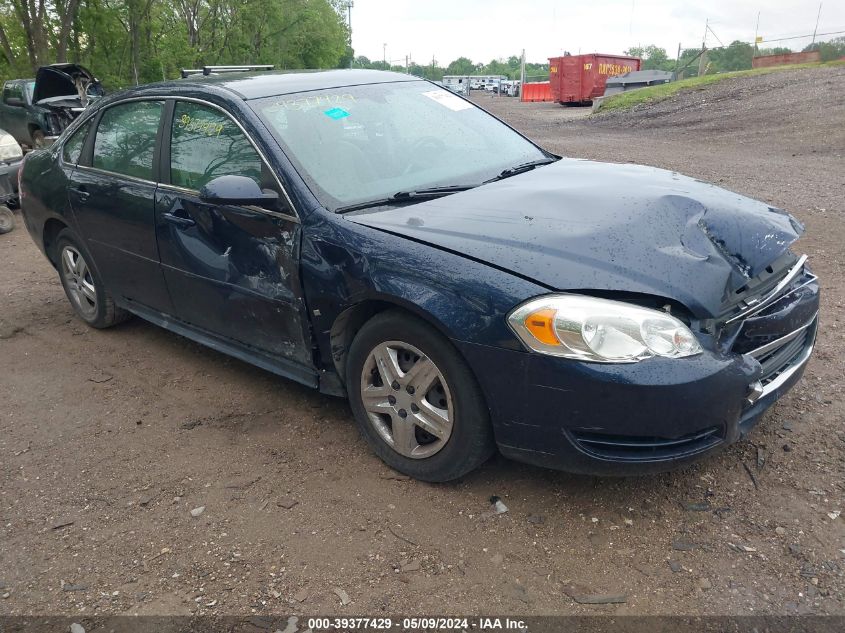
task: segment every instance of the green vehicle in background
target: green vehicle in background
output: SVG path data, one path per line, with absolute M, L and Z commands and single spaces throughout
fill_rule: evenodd
M 47 146 L 84 110 L 90 102 L 104 95 L 102 84 L 85 68 L 76 64 L 55 64 L 38 68 L 35 79 L 18 79 L 5 81 L 0 99 L 0 127 L 12 135 L 20 145 L 35 148 Z

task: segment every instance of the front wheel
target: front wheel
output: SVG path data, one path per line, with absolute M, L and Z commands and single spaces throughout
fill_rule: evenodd
M 375 316 L 363 326 L 350 347 L 347 368 L 347 388 L 354 415 L 364 437 L 381 459 L 396 470 L 425 481 L 442 482 L 460 477 L 486 461 L 495 450 L 487 405 L 473 374 L 450 342 L 422 321 L 398 312 L 385 312 Z

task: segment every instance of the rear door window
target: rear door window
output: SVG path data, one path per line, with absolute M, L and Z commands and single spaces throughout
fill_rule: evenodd
M 153 162 L 158 129 L 164 102 L 154 101 L 137 101 L 109 107 L 103 114 L 99 123 L 95 138 L 92 163 L 93 167 L 119 174 L 153 181 Z
M 176 102 L 171 133 L 170 163 L 170 181 L 172 185 L 197 191 L 214 178 L 224 175 L 236 175 L 250 177 L 262 186 L 262 161 L 258 153 L 240 128 L 229 116 L 218 110 L 204 105 L 191 102 Z

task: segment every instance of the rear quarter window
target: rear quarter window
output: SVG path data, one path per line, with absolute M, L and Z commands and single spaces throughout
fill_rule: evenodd
M 91 124 L 90 119 L 69 137 L 62 149 L 62 158 L 65 163 L 77 165 Z

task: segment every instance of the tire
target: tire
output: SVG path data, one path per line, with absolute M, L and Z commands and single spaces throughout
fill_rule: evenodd
M 31 134 L 32 146 L 33 149 L 40 149 L 46 147 L 45 139 L 45 135 L 43 131 L 39 129 L 34 129 Z
M 376 315 L 361 328 L 350 347 L 347 363 L 347 390 L 356 421 L 364 437 L 377 455 L 392 468 L 417 479 L 432 482 L 444 482 L 458 478 L 479 466 L 496 451 L 488 408 L 474 375 L 450 342 L 425 322 L 397 311 L 388 311 Z
M 79 318 L 92 327 L 99 329 L 107 328 L 127 320 L 131 315 L 126 311 L 116 306 L 111 296 L 106 290 L 89 253 L 70 229 L 64 229 L 58 235 L 56 241 L 57 265 L 61 282 L 70 303 Z
M 15 226 L 15 220 L 13 212 L 6 206 L 0 206 L 0 235 L 11 232 Z

